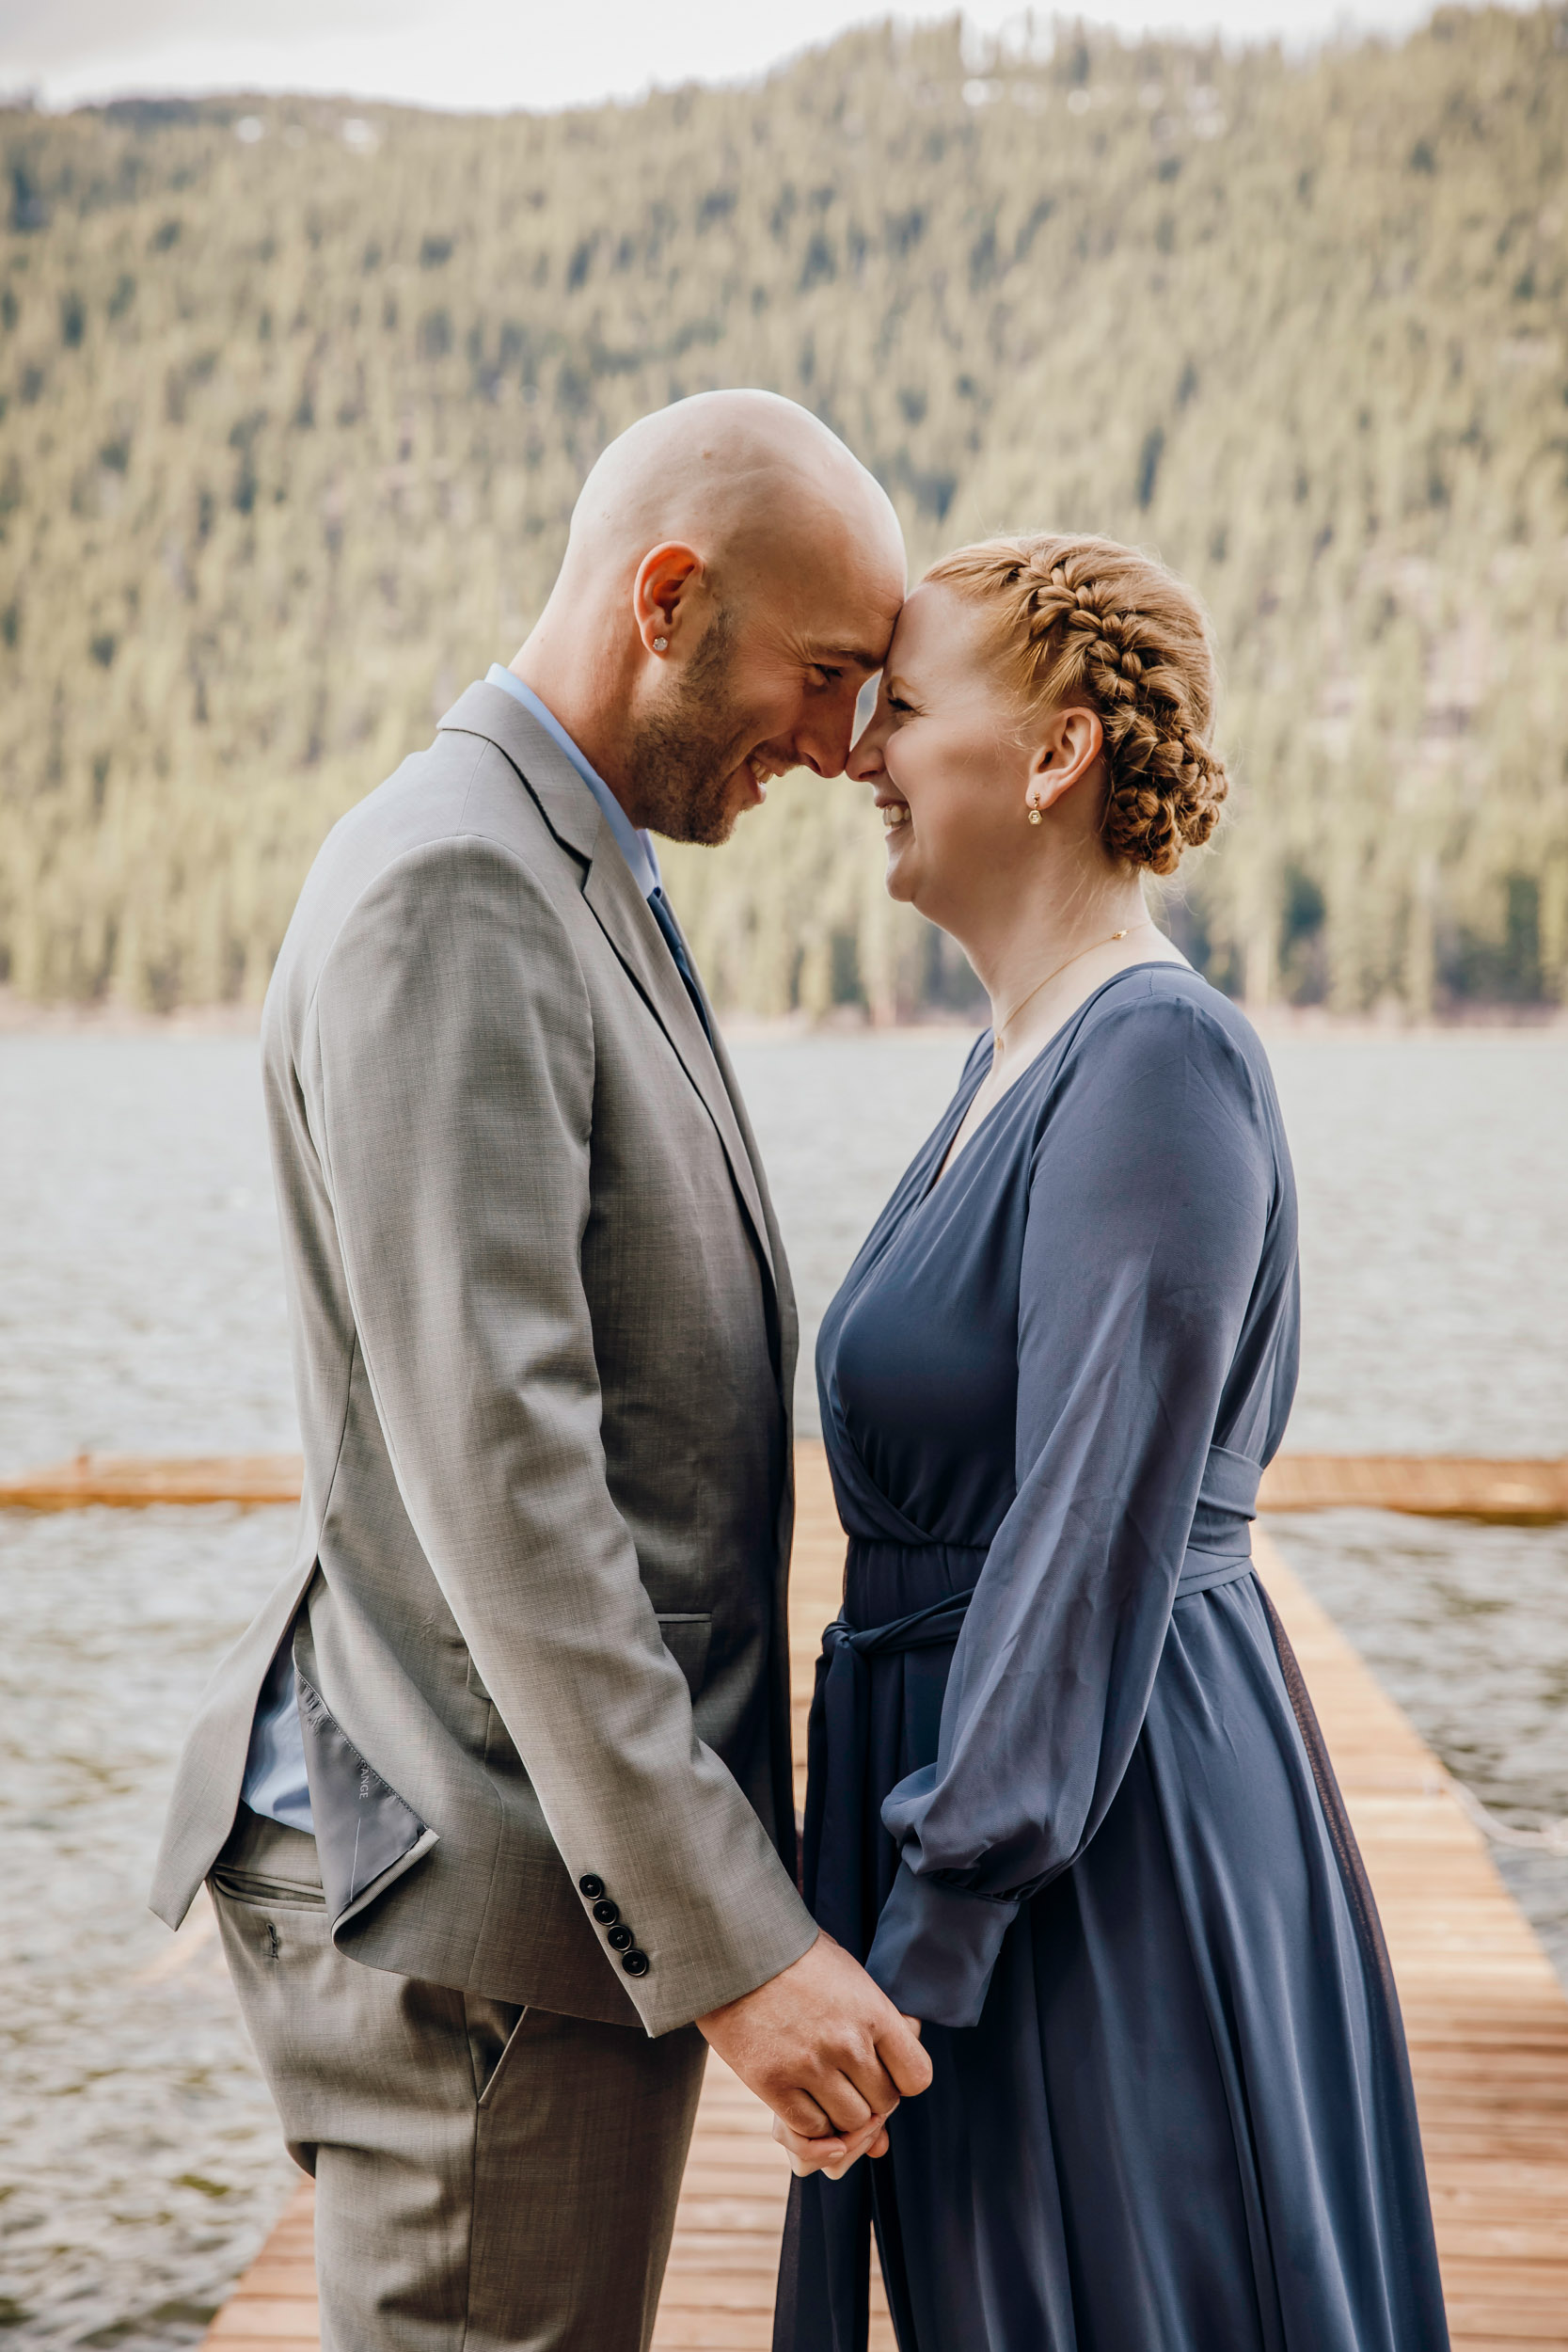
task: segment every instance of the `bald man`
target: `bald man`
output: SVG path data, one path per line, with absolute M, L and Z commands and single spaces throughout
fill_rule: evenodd
M 333 2352 L 641 2352 L 652 2330 L 707 2038 L 788 2123 L 850 2155 L 876 2144 L 881 2116 L 929 2077 L 918 2039 L 852 1959 L 819 1934 L 795 1890 L 785 1628 L 796 1311 L 760 1162 L 712 1012 L 661 886 L 652 835 L 718 845 L 786 768 L 842 771 L 859 687 L 879 667 L 904 592 L 903 542 L 878 485 L 815 418 L 769 394 L 703 395 L 641 422 L 605 453 L 583 488 L 556 588 L 522 651 L 460 697 L 435 739 L 336 827 L 311 870 L 283 946 L 263 1017 L 263 1075 L 282 1225 L 305 1465 L 304 1512 L 292 1565 L 206 1692 L 177 1776 L 152 1906 L 173 1927 L 207 1879 L 245 2018 L 297 2161 L 314 2174 L 323 2343 Z

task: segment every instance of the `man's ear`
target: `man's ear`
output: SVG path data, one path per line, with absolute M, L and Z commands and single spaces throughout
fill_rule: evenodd
M 1087 707 L 1069 707 L 1051 714 L 1031 758 L 1025 794 L 1029 806 L 1044 810 L 1054 804 L 1094 766 L 1103 747 L 1103 726 L 1099 714 Z
M 674 542 L 661 544 L 647 552 L 639 566 L 633 585 L 634 620 L 640 637 L 648 652 L 661 654 L 668 650 L 677 628 L 691 617 L 689 611 L 683 617 L 682 608 L 691 604 L 692 593 L 702 580 L 704 568 L 701 557 L 688 544 Z

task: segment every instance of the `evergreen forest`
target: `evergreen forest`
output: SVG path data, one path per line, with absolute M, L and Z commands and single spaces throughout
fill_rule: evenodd
M 1568 994 L 1568 13 L 1445 8 L 1407 42 L 1337 44 L 1307 56 L 1116 37 L 1030 14 L 989 42 L 960 25 L 860 30 L 743 89 L 689 88 L 587 111 L 462 118 L 319 99 L 128 102 L 62 115 L 0 110 L 0 980 L 23 997 L 169 1006 L 259 998 L 306 866 L 332 820 L 393 768 L 473 675 L 515 652 L 548 588 L 579 481 L 605 442 L 642 411 L 705 387 L 757 383 L 805 402 L 848 441 L 895 498 L 915 566 L 1001 527 L 1089 528 L 1155 548 L 1197 583 L 1213 612 L 1227 680 L 1220 733 L 1236 781 L 1224 832 L 1164 899 L 1164 917 L 1211 978 L 1240 996 L 1420 1018 Z M 881 893 L 881 834 L 863 788 L 792 776 L 722 852 L 671 851 L 672 888 L 720 1003 L 754 1015 L 860 1006 L 879 1021 L 966 1000 L 962 960 Z

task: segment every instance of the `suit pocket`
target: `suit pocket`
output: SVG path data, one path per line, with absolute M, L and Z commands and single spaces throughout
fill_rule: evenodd
M 662 1640 L 685 1676 L 693 1702 L 699 1695 L 703 1686 L 711 1637 L 712 1621 L 710 1613 L 676 1613 L 658 1615 L 657 1621 Z

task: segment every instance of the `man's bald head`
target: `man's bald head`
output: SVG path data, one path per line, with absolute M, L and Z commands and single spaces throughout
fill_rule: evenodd
M 902 534 L 891 503 L 876 480 L 829 428 L 800 405 L 764 390 L 742 389 L 696 394 L 640 420 L 606 449 L 588 476 L 575 507 L 562 579 L 579 564 L 625 564 L 664 539 L 700 543 L 710 566 L 738 561 L 749 568 L 760 550 L 802 534 L 852 535 L 867 556 L 880 557 L 902 587 L 905 564 Z
M 576 508 L 563 564 L 545 612 L 513 667 L 545 699 L 637 821 L 679 840 L 723 841 L 738 815 L 763 799 L 770 778 L 800 765 L 834 776 L 847 758 L 858 690 L 880 666 L 904 596 L 905 554 L 898 522 L 886 494 L 848 450 L 810 412 L 772 393 L 744 389 L 695 395 L 639 421 L 606 450 L 590 473 Z

